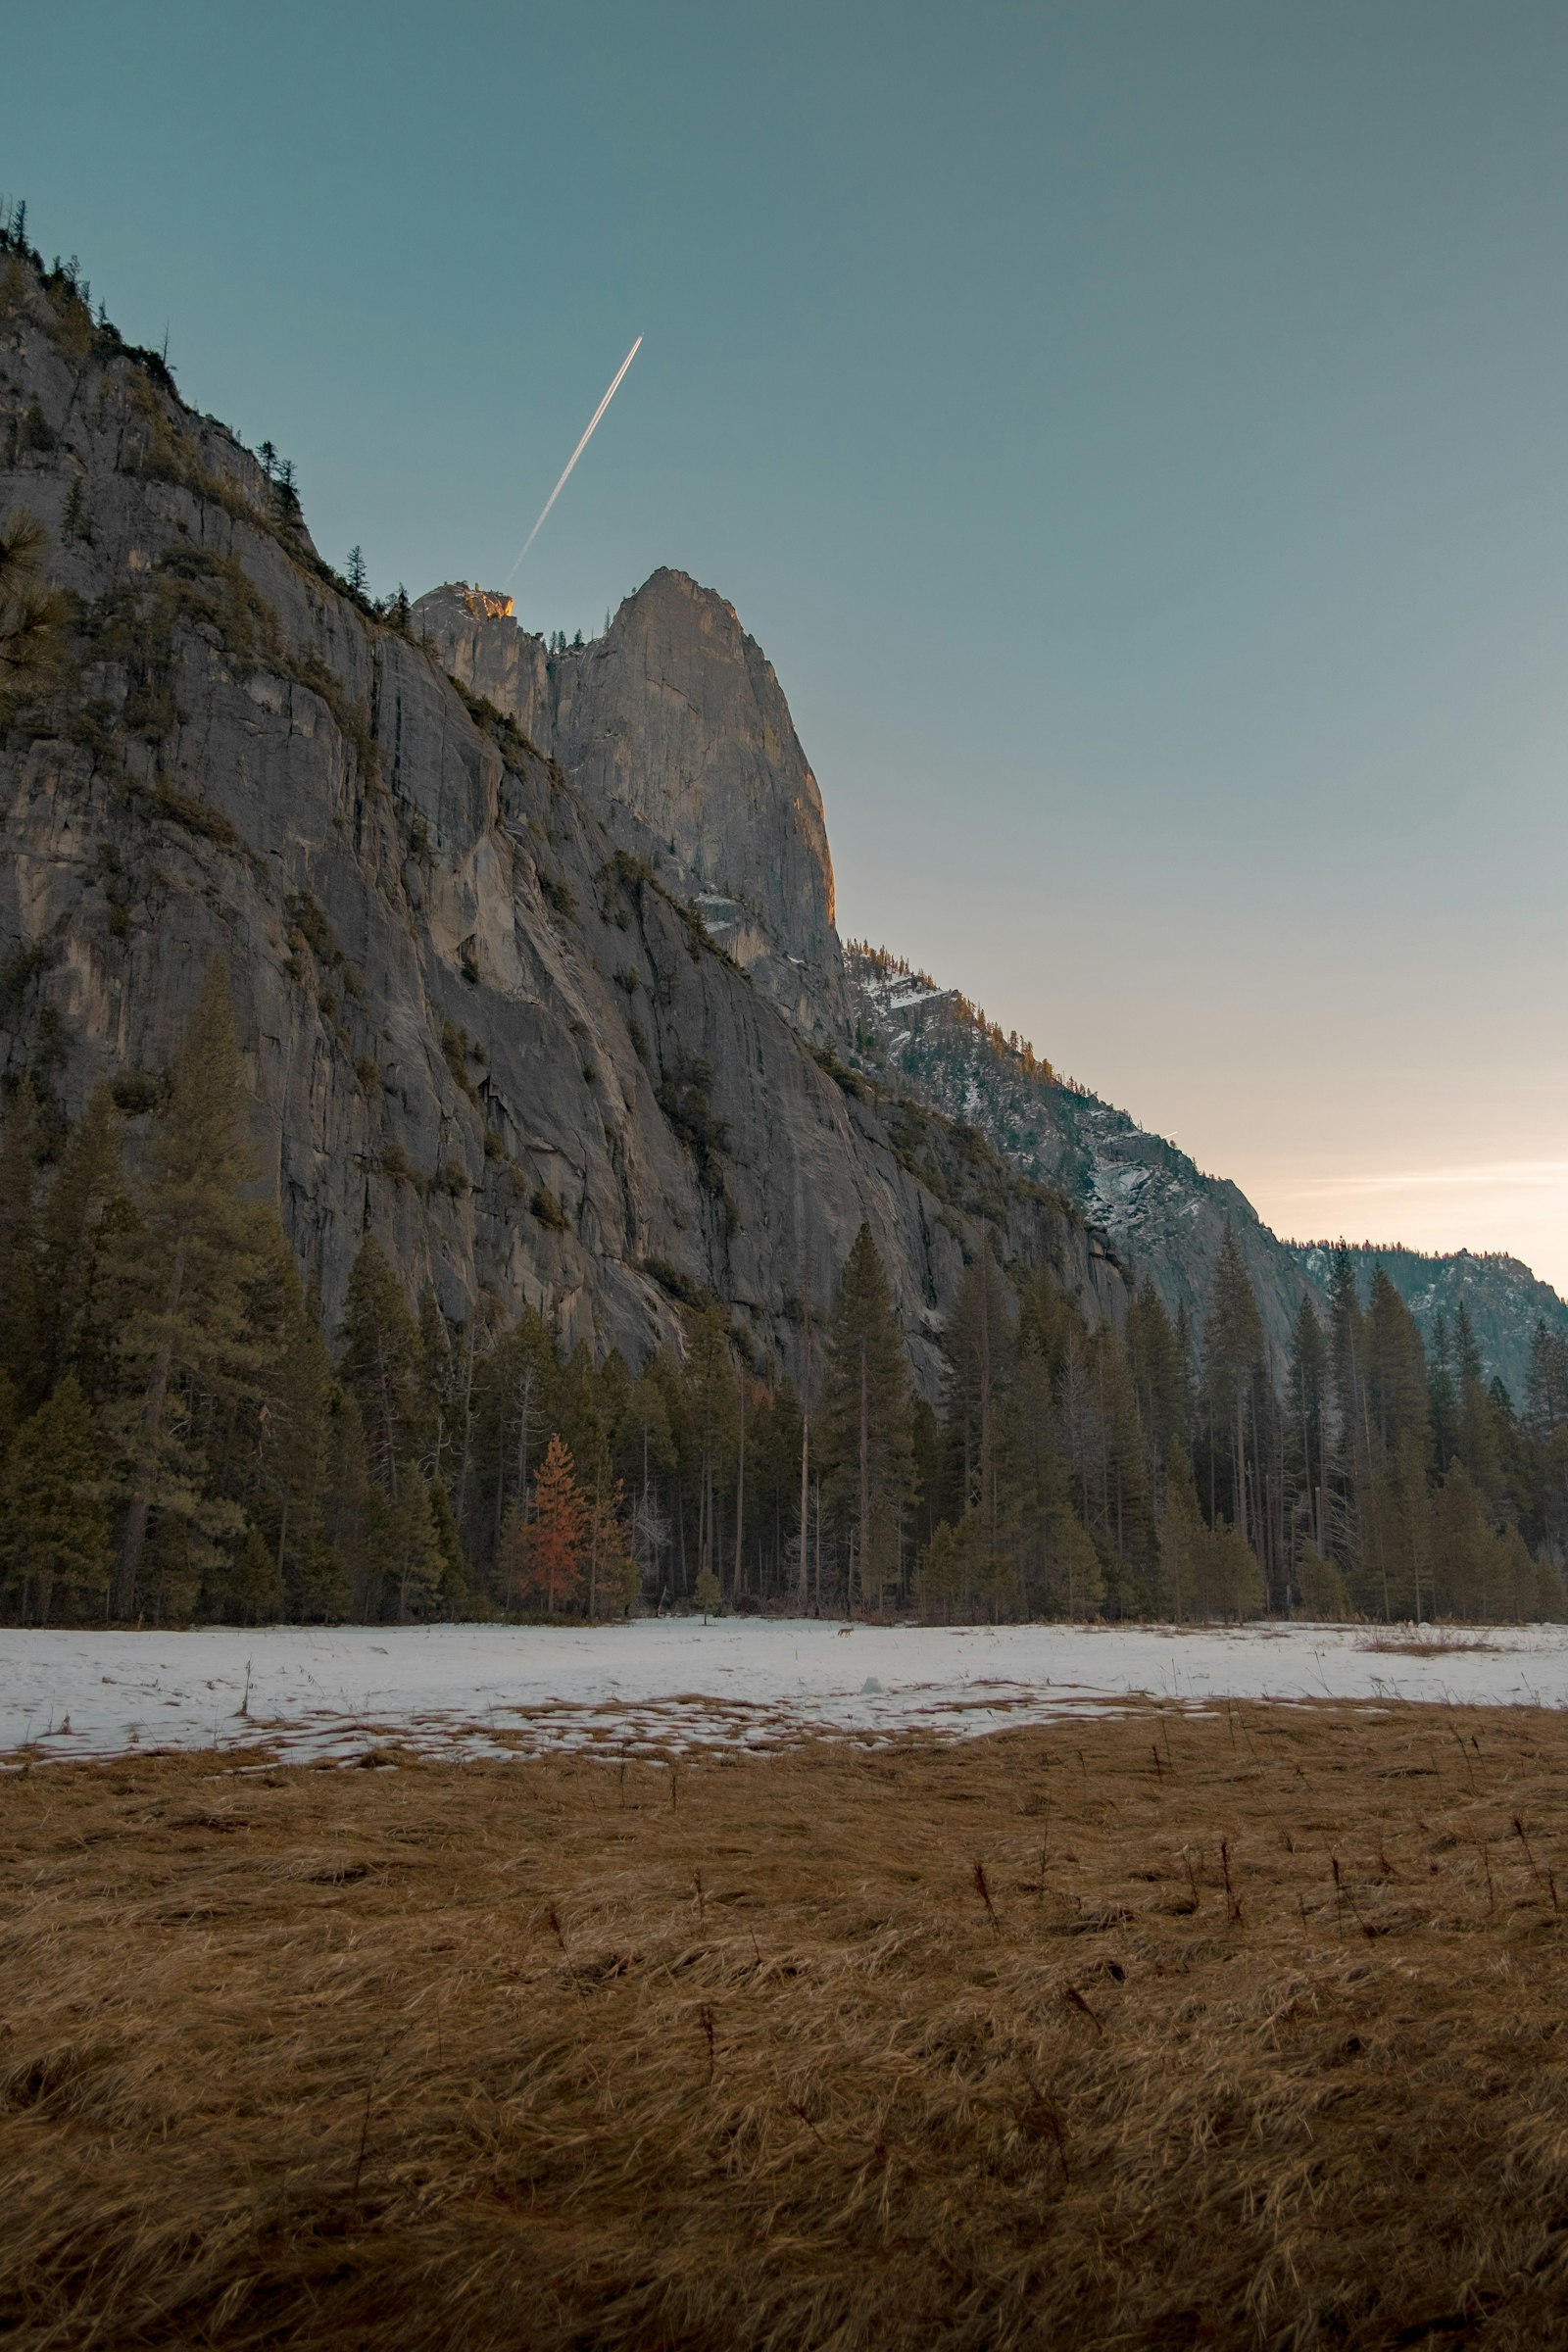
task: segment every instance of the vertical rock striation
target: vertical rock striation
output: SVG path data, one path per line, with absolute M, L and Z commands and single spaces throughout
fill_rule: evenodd
M 515 624 L 510 599 L 457 582 L 427 593 L 414 607 L 414 628 L 470 691 L 507 712 L 629 844 L 660 862 L 662 874 L 700 914 L 710 932 L 801 1029 L 824 1037 L 841 1032 L 849 1011 L 835 919 L 833 875 L 821 799 L 774 671 L 728 603 L 677 570 L 662 569 L 622 605 L 603 637 L 557 654 Z

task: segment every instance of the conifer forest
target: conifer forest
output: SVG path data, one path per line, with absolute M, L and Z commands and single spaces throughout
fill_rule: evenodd
M 1348 1254 L 1337 1261 L 1326 1323 L 1303 1296 L 1287 1363 L 1276 1370 L 1240 1251 L 1223 1249 L 1201 1330 L 1171 1319 L 1149 1282 L 1134 1290 L 1123 1328 L 1090 1327 L 1045 1268 L 1017 1277 L 989 1242 L 967 1263 L 945 1326 L 946 1381 L 935 1404 L 917 1391 L 872 1235 L 863 1227 L 821 1308 L 799 1301 L 801 1381 L 761 1358 L 710 1297 L 685 1309 L 685 1345 L 639 1364 L 559 1345 L 545 1316 L 449 1326 L 431 1294 L 412 1299 L 372 1235 L 359 1249 L 340 1328 L 326 1329 L 272 1208 L 252 1198 L 244 1093 L 226 972 L 216 962 L 156 1102 L 101 1088 L 70 1128 L 33 1081 L 11 1095 L 0 1149 L 0 1280 L 4 1321 L 3 1609 L 13 1624 L 411 1621 L 473 1617 L 604 1618 L 656 1608 L 906 1615 L 949 1623 L 1047 1618 L 1234 1620 L 1259 1615 L 1513 1621 L 1562 1617 L 1568 1523 L 1568 1342 L 1540 1327 L 1524 1397 L 1486 1378 L 1463 1311 L 1430 1350 L 1381 1270 L 1363 1301 Z

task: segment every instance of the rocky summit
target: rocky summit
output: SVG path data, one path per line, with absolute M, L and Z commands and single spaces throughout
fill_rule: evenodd
M 553 651 L 514 622 L 510 597 L 453 582 L 418 598 L 413 609 L 413 630 L 469 690 L 509 715 L 628 844 L 653 859 L 701 913 L 706 927 L 798 1026 L 822 1035 L 841 1033 L 848 1007 L 835 916 L 832 867 L 821 799 L 774 671 L 728 603 L 679 571 L 661 569 L 621 607 L 601 638 Z

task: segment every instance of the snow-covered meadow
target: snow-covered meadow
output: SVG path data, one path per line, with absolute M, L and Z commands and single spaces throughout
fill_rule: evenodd
M 1043 1625 L 955 1629 L 838 1626 L 831 1622 L 684 1619 L 586 1628 L 448 1625 L 119 1633 L 9 1630 L 0 1635 L 0 1757 L 83 1757 L 184 1748 L 251 1749 L 298 1759 L 347 1759 L 388 1740 L 433 1755 L 531 1754 L 552 1747 L 664 1754 L 707 1744 L 769 1745 L 811 1735 L 881 1739 L 911 1732 L 954 1738 L 1111 1707 L 1138 1695 L 1188 1707 L 1224 1699 L 1468 1702 L 1560 1706 L 1568 1702 L 1568 1626 L 1464 1632 L 1282 1625 L 1191 1629 Z

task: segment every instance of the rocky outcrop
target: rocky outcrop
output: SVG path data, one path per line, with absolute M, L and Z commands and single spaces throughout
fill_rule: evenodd
M 744 969 L 631 848 L 653 814 L 717 887 L 722 875 L 776 956 L 811 953 L 831 977 L 836 948 L 821 810 L 770 671 L 718 601 L 670 574 L 630 602 L 591 665 L 541 685 L 525 640 L 512 670 L 484 667 L 498 614 L 474 611 L 468 702 L 445 673 L 440 647 L 400 631 L 332 579 L 279 490 L 224 428 L 185 411 L 151 364 L 95 327 L 71 290 L 0 258 L 0 513 L 24 506 L 44 519 L 75 618 L 55 691 L 0 732 L 0 1064 L 76 1113 L 98 1078 L 116 1081 L 132 1148 L 211 957 L 228 957 L 254 1098 L 259 1172 L 332 1317 L 364 1233 L 381 1234 L 414 1292 L 431 1285 L 451 1316 L 543 1306 L 566 1336 L 639 1355 L 678 1331 L 679 1303 L 712 1293 L 761 1358 L 794 1362 L 803 1303 L 823 1306 L 860 1220 L 877 1235 L 921 1381 L 934 1390 L 941 1315 L 985 1216 L 1018 1262 L 1053 1260 L 1090 1314 L 1120 1311 L 1119 1272 L 1078 1219 L 1030 1191 L 974 1138 L 913 1113 L 808 1044 Z M 661 713 L 646 767 L 621 759 L 593 710 Z M 746 756 L 700 758 L 705 724 Z
M 965 999 L 882 952 L 853 947 L 847 959 L 861 1061 L 953 1119 L 972 1123 L 1012 1167 L 1066 1194 L 1107 1240 L 1132 1277 L 1149 1276 L 1173 1316 L 1185 1312 L 1196 1345 L 1200 1338 L 1214 1267 L 1227 1223 L 1236 1236 L 1257 1297 L 1277 1369 L 1283 1365 L 1302 1292 L 1323 1296 L 1317 1275 L 1266 1227 L 1236 1185 L 1202 1173 L 1181 1150 L 1083 1089 L 1065 1084 L 1020 1039 L 1005 1037 Z
M 822 801 L 773 669 L 727 602 L 680 572 L 662 568 L 621 606 L 603 637 L 554 654 L 515 623 L 510 598 L 457 583 L 427 593 L 414 606 L 414 628 L 466 687 L 512 716 L 524 734 L 559 765 L 614 831 L 635 820 L 629 846 L 661 861 L 662 878 L 700 911 L 708 929 L 801 1029 L 827 1037 L 842 1031 L 847 1009 Z

